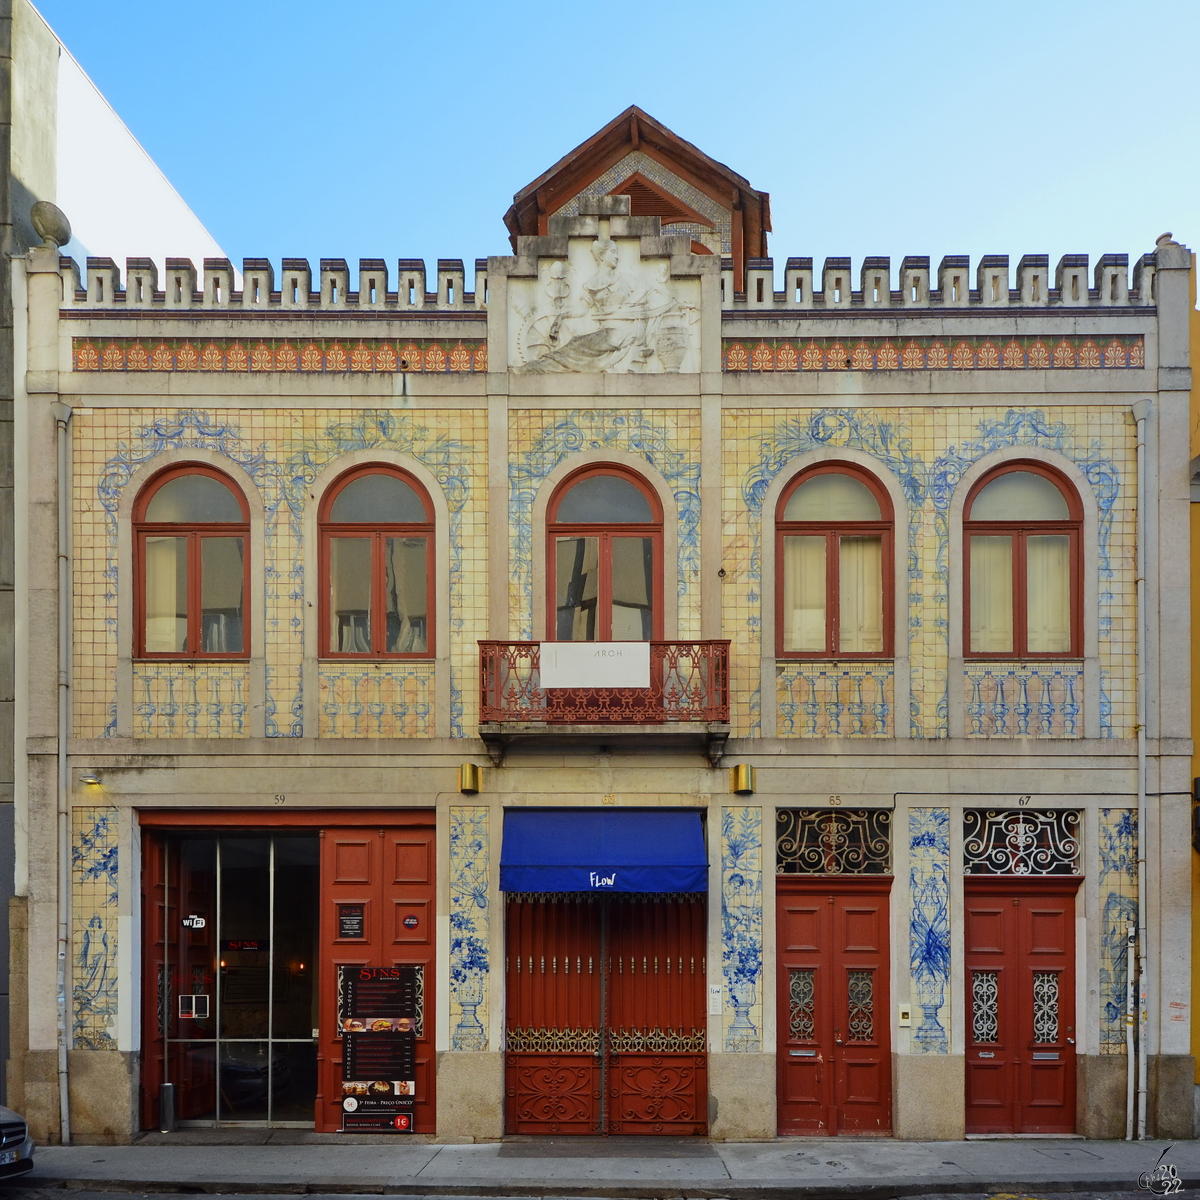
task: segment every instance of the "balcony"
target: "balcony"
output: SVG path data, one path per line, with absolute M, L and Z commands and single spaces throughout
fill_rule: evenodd
M 666 749 L 685 746 L 702 748 L 712 766 L 719 765 L 729 733 L 729 641 L 650 642 L 650 686 L 646 688 L 612 688 L 596 687 L 542 688 L 539 642 L 480 641 L 480 735 L 495 766 L 501 764 L 508 746 L 518 743 L 559 748 L 574 745 Z

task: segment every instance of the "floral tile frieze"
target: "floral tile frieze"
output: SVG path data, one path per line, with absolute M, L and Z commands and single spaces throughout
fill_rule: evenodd
M 73 369 L 83 372 L 203 372 L 230 373 L 253 372 L 284 373 L 478 373 L 487 371 L 487 340 L 424 339 L 420 340 L 384 339 L 266 339 L 163 340 L 127 338 L 101 339 L 75 338 L 72 344 Z
M 947 338 L 929 337 L 846 339 L 825 338 L 722 339 L 722 365 L 726 372 L 781 372 L 844 371 L 1136 369 L 1145 366 L 1144 338 L 1140 335 L 1114 336 L 1107 340 L 1076 335 L 1059 338 L 1026 337 L 996 338 L 978 337 Z

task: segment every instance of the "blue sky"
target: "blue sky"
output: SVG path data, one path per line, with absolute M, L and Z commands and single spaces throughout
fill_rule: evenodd
M 508 252 L 502 217 L 515 191 L 633 102 L 771 195 L 777 277 L 788 255 L 826 255 L 917 254 L 1050 253 L 1143 253 L 1165 229 L 1200 249 L 1200 5 L 1193 0 L 940 2 L 915 0 L 727 4 L 614 0 L 589 4 L 381 0 L 35 0 L 48 21 L 230 256 L 385 257 L 464 258 Z

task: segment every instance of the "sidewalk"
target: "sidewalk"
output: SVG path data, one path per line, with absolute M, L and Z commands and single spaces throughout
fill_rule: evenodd
M 150 1136 L 134 1146 L 39 1147 L 34 1172 L 17 1181 L 20 1186 L 110 1190 L 266 1193 L 321 1192 L 488 1196 L 721 1197 L 738 1200 L 838 1197 L 886 1198 L 960 1192 L 1132 1191 L 1141 1172 L 1151 1170 L 1168 1143 L 1091 1142 L 1080 1139 L 1031 1139 L 917 1143 L 880 1139 L 785 1139 L 761 1143 L 724 1143 L 668 1138 L 549 1139 L 469 1145 L 441 1145 L 403 1137 L 348 1140 L 338 1136 L 262 1130 L 260 1144 L 233 1144 L 225 1131 Z M 1200 1183 L 1200 1141 L 1176 1143 L 1166 1156 L 1190 1188 Z

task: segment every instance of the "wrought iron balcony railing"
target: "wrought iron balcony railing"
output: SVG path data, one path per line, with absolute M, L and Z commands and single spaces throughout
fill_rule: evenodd
M 685 723 L 709 724 L 729 722 L 729 641 L 650 642 L 650 686 L 646 688 L 542 688 L 540 674 L 540 643 L 480 641 L 481 663 L 480 724 L 532 723 L 562 725 L 614 725 L 637 726 Z

